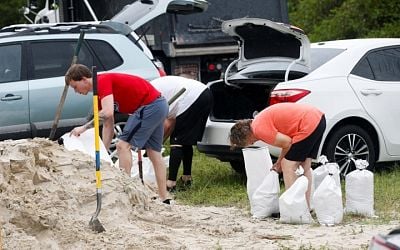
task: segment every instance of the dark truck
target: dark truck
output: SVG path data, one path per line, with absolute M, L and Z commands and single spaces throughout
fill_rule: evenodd
M 202 12 L 198 13 L 190 13 L 190 15 L 178 15 L 171 13 L 167 13 L 159 16 L 141 25 L 135 24 L 131 26 L 138 35 L 143 35 L 143 39 L 151 50 L 154 56 L 162 62 L 168 74 L 179 75 L 184 74 L 192 77 L 205 83 L 222 78 L 228 64 L 238 56 L 238 49 L 237 42 L 231 37 L 221 31 L 221 23 L 226 20 L 244 17 L 254 17 L 265 18 L 274 21 L 288 23 L 287 0 L 208 0 L 208 8 Z M 116 15 L 110 20 L 124 22 L 125 20 Z
M 281 0 L 141 0 L 63 0 L 53 1 L 52 5 L 46 0 L 47 12 L 43 9 L 41 15 L 37 15 L 35 22 L 68 22 L 102 20 L 110 20 L 128 24 L 148 46 L 155 57 L 163 63 L 167 74 L 180 75 L 185 74 L 204 83 L 222 78 L 228 64 L 238 56 L 238 42 L 221 31 L 221 23 L 226 20 L 245 17 L 253 17 L 267 19 L 278 22 L 288 23 L 287 0 Z

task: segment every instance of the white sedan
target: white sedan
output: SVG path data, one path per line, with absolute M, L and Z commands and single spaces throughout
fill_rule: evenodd
M 240 172 L 244 172 L 244 164 L 240 150 L 233 151 L 229 149 L 229 130 L 236 120 L 253 117 L 262 109 L 275 103 L 284 102 L 292 102 L 307 103 L 315 106 L 324 112 L 327 120 L 327 126 L 319 153 L 326 155 L 330 161 L 337 162 L 343 175 L 354 169 L 354 160 L 363 159 L 369 161 L 369 169 L 374 169 L 375 162 L 394 161 L 400 160 L 400 134 L 397 129 L 400 123 L 400 107 L 397 103 L 397 99 L 400 95 L 400 39 L 358 39 L 322 42 L 310 44 L 306 35 L 298 28 L 261 19 L 247 18 L 227 21 L 223 23 L 223 30 L 240 40 L 239 59 L 229 68 L 224 80 L 208 83 L 214 94 L 215 104 L 208 121 L 202 141 L 197 144 L 200 151 L 224 161 L 229 161 L 234 169 Z M 278 156 L 280 150 L 269 146 L 272 156 Z

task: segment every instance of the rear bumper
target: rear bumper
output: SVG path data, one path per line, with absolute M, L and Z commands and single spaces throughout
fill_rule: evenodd
M 213 157 L 225 162 L 240 160 L 244 159 L 243 158 L 241 149 L 231 149 L 230 146 L 224 145 L 214 145 L 206 144 L 199 142 L 197 144 L 198 151 L 205 154 L 208 156 Z

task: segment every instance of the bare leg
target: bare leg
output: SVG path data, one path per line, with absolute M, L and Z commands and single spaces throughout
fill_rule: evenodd
M 166 181 L 166 169 L 164 161 L 162 157 L 161 152 L 158 152 L 148 148 L 146 150 L 149 157 L 153 165 L 157 183 L 158 188 L 159 198 L 163 201 L 167 198 Z
M 119 159 L 119 168 L 124 170 L 130 177 L 131 175 L 132 161 L 132 157 L 131 148 L 130 144 L 124 141 L 120 140 L 119 140 L 116 146 Z
M 304 176 L 306 176 L 308 180 L 308 186 L 306 194 L 306 198 L 308 206 L 310 209 L 311 193 L 312 178 L 311 169 L 311 165 L 312 159 L 310 158 L 308 158 L 303 162 L 301 164 L 304 170 Z
M 289 189 L 292 185 L 297 179 L 296 173 L 295 172 L 298 167 L 300 164 L 300 162 L 292 161 L 283 158 L 281 162 L 281 164 L 283 175 L 285 187 L 285 190 Z

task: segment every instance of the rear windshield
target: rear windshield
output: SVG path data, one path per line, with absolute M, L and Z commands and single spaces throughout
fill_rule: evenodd
M 318 68 L 330 60 L 338 55 L 344 51 L 344 49 L 326 48 L 311 48 L 311 55 L 310 53 L 311 59 L 311 72 Z

